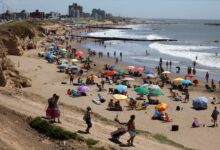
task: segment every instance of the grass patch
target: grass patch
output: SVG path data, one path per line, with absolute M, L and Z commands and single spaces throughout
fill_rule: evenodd
M 44 120 L 39 117 L 35 117 L 37 118 L 30 118 L 29 124 L 32 128 L 36 130 L 40 133 L 45 135 L 51 138 L 58 140 L 71 140 L 69 139 L 75 140 L 86 143 L 87 146 L 92 150 L 106 150 L 103 146 L 103 148 L 98 147 L 94 147 L 99 141 L 89 138 L 90 139 L 85 139 L 85 138 L 81 136 L 76 133 L 68 131 L 62 128 L 51 124 L 45 120 Z
M 45 134 L 45 135 L 54 139 L 61 140 L 66 140 L 73 139 L 75 140 L 84 141 L 84 139 L 76 133 L 72 133 L 74 132 L 67 131 L 60 127 L 53 125 L 52 125 L 46 121 L 40 118 L 41 117 L 37 117 L 35 118 L 30 120 L 29 124 L 32 128 L 36 129 L 39 133 Z
M 159 142 L 162 143 L 174 146 L 175 147 L 185 150 L 193 150 L 195 149 L 188 148 L 181 144 L 175 142 L 169 139 L 165 136 L 161 134 L 157 134 L 153 135 L 153 138 Z
M 99 141 L 89 138 L 90 139 L 87 139 L 85 140 L 86 144 L 90 147 L 96 145 Z

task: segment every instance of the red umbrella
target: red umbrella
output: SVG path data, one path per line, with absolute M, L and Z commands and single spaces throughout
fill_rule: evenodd
M 82 56 L 84 54 L 83 51 L 78 51 L 80 50 L 76 51 L 75 55 L 78 57 Z
M 144 69 L 144 67 L 136 67 L 135 70 L 139 71 L 143 71 Z
M 112 76 L 113 75 L 117 74 L 117 72 L 112 70 L 106 70 L 104 73 L 104 75 Z
M 192 74 L 186 74 L 185 77 L 194 77 L 196 75 Z

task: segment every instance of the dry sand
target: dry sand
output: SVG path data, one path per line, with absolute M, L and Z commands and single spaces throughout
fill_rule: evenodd
M 4 106 L 26 115 L 37 116 L 42 116 L 44 115 L 47 103 L 47 98 L 51 96 L 54 92 L 60 95 L 60 101 L 63 105 L 62 110 L 63 114 L 61 118 L 62 124 L 61 126 L 71 131 L 83 130 L 86 127 L 83 121 L 81 113 L 74 110 L 74 106 L 85 109 L 88 105 L 92 107 L 93 111 L 109 119 L 113 120 L 116 114 L 119 114 L 119 119 L 122 121 L 127 121 L 132 113 L 136 115 L 136 127 L 140 130 L 148 131 L 154 134 L 159 133 L 164 135 L 176 142 L 182 144 L 187 147 L 204 150 L 210 149 L 211 150 L 218 150 L 220 145 L 218 139 L 220 128 L 212 128 L 206 126 L 212 125 L 210 115 L 214 107 L 214 106 L 210 104 L 207 110 L 199 111 L 193 110 L 191 101 L 188 103 L 175 102 L 168 98 L 169 92 L 166 86 L 163 89 L 165 96 L 158 97 L 160 101 L 168 103 L 169 105 L 168 113 L 174 121 L 170 123 L 164 123 L 155 120 L 151 120 L 153 113 L 154 106 L 149 106 L 146 111 L 127 110 L 124 106 L 124 112 L 111 112 L 106 110 L 108 101 L 112 96 L 106 91 L 102 93 L 107 100 L 106 104 L 97 105 L 92 102 L 92 99 L 97 98 L 97 90 L 96 86 L 89 86 L 90 90 L 89 96 L 76 98 L 69 97 L 65 94 L 68 88 L 77 88 L 66 84 L 66 85 L 60 83 L 63 81 L 70 83 L 67 75 L 63 73 L 59 73 L 54 64 L 50 64 L 41 58 L 37 58 L 37 53 L 43 49 L 38 49 L 40 50 L 26 52 L 24 56 L 10 56 L 11 60 L 16 64 L 20 61 L 20 67 L 18 69 L 26 76 L 31 78 L 33 86 L 29 88 L 21 89 L 27 94 L 15 95 L 8 95 L 4 88 L 0 93 L 0 104 Z M 117 129 L 113 126 L 108 125 L 96 119 L 94 126 L 91 131 L 92 135 L 85 135 L 85 137 L 91 137 L 100 140 L 103 144 L 108 144 L 112 146 L 117 146 L 109 141 L 110 133 L 111 132 Z M 152 139 L 139 135 L 135 139 L 136 148 L 128 148 L 131 149 L 135 149 L 139 150 L 144 149 L 154 150 L 159 149 L 176 149 L 174 147 L 158 143 Z M 204 96 L 208 97 L 213 96 L 219 96 L 219 93 L 208 93 L 202 87 L 200 90 L 196 90 L 192 87 L 190 90 L 190 99 L 200 96 Z M 92 70 L 102 70 L 102 66 L 107 63 L 112 65 L 115 61 L 110 59 L 106 58 L 99 59 L 97 56 L 95 62 L 98 65 Z M 194 117 L 198 117 L 206 127 L 202 127 L 195 129 L 191 128 L 192 121 Z M 170 131 L 172 123 L 180 126 L 180 130 L 177 132 L 172 132 Z M 131 89 L 127 89 L 130 96 L 136 96 L 135 92 Z M 175 111 L 177 105 L 183 107 L 183 111 Z M 122 142 L 125 142 L 129 135 L 127 135 L 122 137 Z M 118 68 L 124 68 L 126 64 L 119 64 Z M 106 89 L 113 87 L 116 85 L 106 85 Z M 139 78 L 134 84 L 141 83 Z M 76 48 L 80 48 L 78 44 L 74 44 Z M 127 106 L 126 102 L 122 102 L 122 105 Z M 98 78 L 96 82 L 101 82 Z M 90 72 L 87 74 L 94 73 L 95 72 Z

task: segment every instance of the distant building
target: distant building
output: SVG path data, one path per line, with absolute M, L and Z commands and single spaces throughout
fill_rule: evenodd
M 92 12 L 91 16 L 94 18 L 99 19 L 105 19 L 106 17 L 106 12 L 104 10 L 98 9 L 93 9 Z
M 77 4 L 78 3 L 74 3 L 71 5 L 69 5 L 69 17 L 74 18 L 79 18 L 83 17 L 83 7 Z
M 44 12 L 40 12 L 39 10 L 34 11 L 36 12 L 31 12 L 30 15 L 31 18 L 38 19 L 43 19 L 45 17 L 45 13 Z
M 30 14 L 31 13 L 28 13 L 24 10 L 20 11 L 22 12 L 14 13 L 16 19 L 25 19 L 29 18 Z
M 8 10 L 6 10 L 6 12 L 1 14 L 1 19 L 10 20 L 15 18 L 15 15 Z
M 56 12 L 51 12 L 46 14 L 46 18 L 51 19 L 59 19 L 61 15 L 60 13 Z

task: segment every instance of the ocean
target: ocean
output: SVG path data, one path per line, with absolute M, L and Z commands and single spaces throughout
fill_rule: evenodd
M 175 39 L 178 41 L 162 42 L 132 41 L 105 41 L 104 45 L 107 47 L 104 47 L 98 43 L 92 42 L 84 43 L 83 46 L 89 48 L 98 52 L 102 52 L 106 55 L 109 51 L 112 58 L 114 51 L 116 51 L 118 58 L 121 51 L 123 55 L 123 61 L 127 63 L 136 65 L 153 67 L 154 68 L 158 65 L 159 59 L 162 58 L 163 60 L 163 65 L 166 71 L 166 61 L 172 61 L 172 72 L 176 72 L 176 66 L 181 66 L 181 74 L 187 74 L 187 69 L 190 65 L 192 68 L 193 61 L 196 61 L 196 72 L 198 77 L 204 78 L 206 72 L 208 71 L 211 79 L 220 80 L 220 26 L 212 25 L 207 25 L 207 23 L 220 23 L 220 21 L 194 20 L 157 20 L 152 23 L 120 26 L 117 27 L 124 28 L 130 28 L 128 29 L 111 29 L 99 30 L 95 32 L 87 34 L 88 36 L 105 37 L 118 37 L 122 38 L 143 39 L 147 39 L 151 40 L 158 39 Z M 148 55 L 145 54 L 147 50 Z M 83 35 L 86 33 L 82 33 Z

